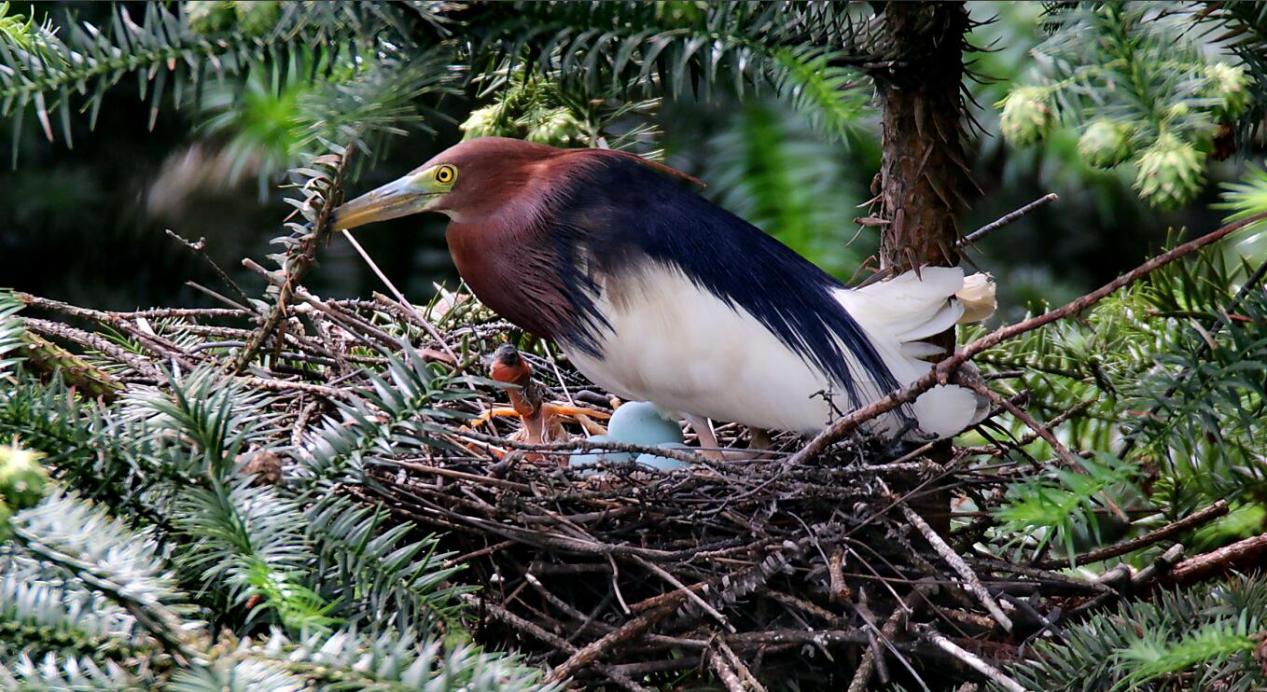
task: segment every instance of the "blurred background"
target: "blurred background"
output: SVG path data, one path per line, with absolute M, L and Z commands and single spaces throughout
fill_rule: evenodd
M 309 87 L 298 80 L 279 87 L 257 73 L 243 85 L 207 81 L 198 108 L 160 108 L 155 116 L 130 78 L 107 90 L 93 132 L 83 116 L 70 119 L 72 141 L 50 141 L 30 116 L 20 125 L 9 115 L 0 132 L 17 132 L 0 178 L 0 255 L 5 269 L 3 285 L 97 308 L 212 304 L 214 300 L 187 285 L 190 281 L 213 287 L 219 283 L 206 261 L 164 233 L 166 228 L 191 240 L 206 239 L 206 253 L 254 295 L 263 291 L 262 281 L 241 269 L 241 258 L 267 255 L 290 208 L 281 203 L 286 169 L 297 164 L 304 134 L 299 110 Z M 1039 70 L 1032 49 L 1044 39 L 1040 3 L 970 3 L 973 19 L 985 23 L 974 30 L 970 91 L 978 129 L 970 143 L 976 180 L 984 192 L 960 223 L 966 233 L 1051 191 L 1061 198 L 983 241 L 968 258 L 1000 281 L 1003 319 L 1071 298 L 1131 267 L 1164 243 L 1169 229 L 1210 230 L 1225 214 L 1210 207 L 1219 200 L 1220 182 L 1240 180 L 1262 151 L 1252 144 L 1224 161 L 1209 161 L 1206 183 L 1190 202 L 1168 212 L 1153 208 L 1136 195 L 1129 166 L 1104 171 L 1087 165 L 1077 153 L 1078 129 L 1058 126 L 1038 143 L 1022 147 L 1003 146 L 997 104 L 1015 84 Z M 845 136 L 828 139 L 785 99 L 772 95 L 712 96 L 707 103 L 685 97 L 649 106 L 648 137 L 667 162 L 708 182 L 704 194 L 775 235 L 842 279 L 849 281 L 876 246 L 877 229 L 857 224 L 880 160 L 880 134 L 869 81 L 850 90 L 855 106 Z M 426 301 L 437 283 L 457 283 L 444 243 L 442 218 L 414 217 L 361 232 L 360 239 L 391 279 L 414 301 Z M 391 139 L 365 166 L 349 193 L 355 194 L 400 175 L 463 137 L 459 124 L 484 103 L 474 86 L 438 99 L 425 124 Z M 342 239 L 336 239 L 307 283 L 330 296 L 362 296 L 383 288 Z M 90 3 L 41 3 L 32 12 L 57 30 L 67 8 L 89 23 L 109 20 L 110 7 Z

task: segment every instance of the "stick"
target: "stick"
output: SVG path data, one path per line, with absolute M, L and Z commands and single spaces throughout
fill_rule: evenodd
M 1267 533 L 1236 542 L 1213 551 L 1192 557 L 1175 565 L 1167 581 L 1177 585 L 1185 585 L 1201 581 L 1223 574 L 1229 570 L 1252 565 L 1260 565 L 1267 550 Z
M 539 640 L 567 653 L 574 653 L 578 651 L 577 647 L 571 643 L 549 632 L 532 622 L 518 616 L 500 606 L 486 600 L 481 604 L 493 616 L 504 623 L 531 635 Z M 629 690 L 642 691 L 648 689 L 632 681 L 626 673 L 602 664 L 595 664 L 595 668 L 623 688 Z M 472 595 L 468 600 L 477 600 Z
M 735 633 L 736 629 L 723 614 L 718 611 L 694 591 L 690 590 L 678 579 L 662 568 L 635 555 L 634 560 L 638 562 L 644 567 L 653 572 L 673 586 L 695 603 L 727 629 L 730 633 Z
M 159 377 L 159 370 L 142 358 L 95 333 L 91 333 L 76 329 L 60 323 L 35 318 L 25 317 L 21 320 L 29 330 L 48 337 L 61 338 L 74 342 L 86 348 L 94 350 L 123 364 L 145 377 Z
M 455 367 L 460 363 L 460 359 L 447 343 L 438 331 L 404 296 L 385 275 L 369 255 L 346 228 L 340 232 L 348 241 L 376 275 L 392 293 L 402 307 L 416 316 L 416 320 L 441 347 L 450 358 Z
M 273 306 L 261 324 L 253 333 L 246 346 L 242 348 L 226 369 L 233 373 L 239 373 L 244 369 L 285 316 L 289 301 L 304 275 L 316 260 L 317 249 L 331 234 L 330 221 L 334 208 L 340 203 L 342 195 L 342 180 L 354 149 L 349 145 L 339 159 L 339 163 L 327 187 L 321 194 L 321 205 L 312 227 L 312 231 L 306 235 L 288 252 L 283 269 L 284 278 L 278 288 L 277 296 Z
M 171 359 L 187 370 L 192 370 L 195 366 L 188 353 L 175 344 L 164 338 L 139 327 L 129 320 L 134 317 L 138 320 L 146 318 L 140 313 L 120 313 L 106 312 L 74 306 L 64 302 L 15 291 L 12 296 L 25 305 L 90 320 L 113 327 L 136 339 L 142 347 L 164 359 Z
M 196 242 L 192 242 L 170 229 L 165 229 L 165 233 L 202 258 L 213 270 L 224 284 L 232 290 L 238 297 L 240 301 L 227 301 L 231 303 L 240 303 L 240 307 L 247 312 L 253 312 L 249 307 L 250 298 L 241 288 L 210 256 L 206 251 L 206 238 L 201 238 Z
M 1072 562 L 1074 566 L 1089 564 L 1126 554 L 1184 532 L 1227 514 L 1229 510 L 1227 502 L 1220 499 L 1212 505 L 1181 519 L 1138 537 L 1109 546 L 1100 548 L 1075 556 Z M 1051 560 L 1041 561 L 1037 566 L 1046 569 L 1054 569 L 1070 566 L 1069 560 Z
M 802 464 L 856 429 L 862 424 L 913 400 L 936 385 L 947 383 L 951 374 L 961 365 L 986 350 L 1015 337 L 1082 311 L 1106 297 L 1152 272 L 1215 242 L 1244 227 L 1267 218 L 1267 211 L 1224 226 L 1210 233 L 1187 242 L 1151 259 L 1098 289 L 1082 296 L 1057 309 L 998 329 L 968 344 L 953 355 L 940 361 L 923 376 L 903 388 L 891 392 L 886 396 L 835 421 L 784 462 L 789 465 Z
M 918 588 L 908 595 L 903 603 L 898 604 L 889 617 L 879 630 L 879 636 L 886 642 L 891 641 L 902 624 L 908 612 L 912 610 L 921 595 Z M 868 686 L 877 661 L 878 652 L 874 646 L 869 646 L 865 651 L 853 678 L 846 692 L 864 692 Z
M 570 677 L 579 669 L 589 665 L 605 653 L 612 647 L 637 636 L 673 612 L 684 597 L 678 592 L 673 592 L 676 598 L 670 599 L 669 605 L 650 611 L 626 623 L 621 627 L 580 649 L 563 663 L 553 669 L 547 677 L 546 682 L 560 683 Z
M 933 529 L 914 510 L 902 503 L 900 507 L 905 517 L 923 536 L 934 549 L 962 578 L 966 587 L 977 597 L 996 622 L 1006 631 L 1011 632 L 1013 626 L 1011 621 L 985 587 L 975 573 Z
M 735 653 L 726 643 L 723 639 L 718 638 L 714 640 L 715 644 L 722 653 L 726 655 L 732 667 L 736 670 L 743 680 L 753 692 L 766 692 L 766 688 L 751 672 L 748 667 Z
M 921 627 L 923 636 L 939 648 L 958 659 L 1009 692 L 1027 692 L 1026 688 L 974 654 L 965 650 L 931 628 Z
M 962 237 L 956 244 L 957 249 L 974 243 L 997 230 L 1032 212 L 1039 207 L 1059 199 L 1058 195 L 1054 193 L 1049 193 L 1037 199 Z
M 1064 464 L 1069 467 L 1078 468 L 1078 459 L 1076 455 L 1057 439 L 1047 426 L 1041 423 L 1014 403 L 996 393 L 983 384 L 974 382 L 966 385 L 1005 410 L 1022 422 L 1049 445 Z
M 736 672 L 728 663 L 722 654 L 718 651 L 710 648 L 707 652 L 707 658 L 711 668 L 717 673 L 718 677 L 728 692 L 745 692 L 745 689 Z
M 954 245 L 957 250 L 973 244 L 977 241 L 1024 216 L 1041 206 L 1059 199 L 1058 195 L 1054 193 L 1049 193 L 1041 197 L 958 239 Z M 863 287 L 891 277 L 897 273 L 896 267 L 890 266 L 874 273 L 861 282 L 858 287 Z M 863 225 L 887 225 L 892 222 L 880 219 L 874 221 L 883 221 L 883 223 L 865 223 L 869 218 L 864 216 L 863 219 L 855 219 L 855 222 L 864 222 Z

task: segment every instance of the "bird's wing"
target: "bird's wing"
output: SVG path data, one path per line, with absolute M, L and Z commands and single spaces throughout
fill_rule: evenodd
M 548 218 L 562 247 L 577 249 L 567 271 L 603 278 L 588 283 L 613 285 L 621 276 L 639 274 L 649 262 L 675 271 L 731 308 L 748 314 L 799 357 L 824 372 L 857 407 L 898 384 L 868 336 L 834 294 L 844 287 L 829 275 L 759 229 L 639 161 L 612 154 L 577 157 L 568 182 Z M 568 285 L 586 285 L 579 277 Z M 589 335 L 590 343 L 602 335 Z

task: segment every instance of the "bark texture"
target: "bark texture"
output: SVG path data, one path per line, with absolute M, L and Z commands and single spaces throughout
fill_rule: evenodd
M 905 270 L 924 265 L 954 266 L 960 260 L 953 246 L 959 235 L 956 216 L 965 209 L 973 187 L 964 151 L 965 123 L 962 93 L 964 35 L 971 25 L 962 2 L 908 3 L 895 1 L 884 6 L 886 54 L 898 56 L 871 71 L 877 82 L 882 111 L 882 159 L 880 193 L 883 217 L 891 222 L 882 231 L 881 266 Z
M 962 94 L 964 37 L 971 24 L 963 2 L 890 2 L 883 5 L 885 54 L 895 58 L 872 68 L 882 110 L 882 160 L 878 190 L 882 217 L 890 222 L 882 230 L 880 261 L 882 269 L 893 268 L 899 272 L 930 265 L 953 266 L 960 262 L 955 246 L 959 233 L 957 217 L 965 208 L 974 186 L 965 157 L 966 120 Z M 911 503 L 939 534 L 948 535 L 951 494 L 946 489 L 926 488 Z M 949 462 L 953 452 L 948 442 L 939 444 L 928 456 L 939 462 Z M 956 343 L 953 329 L 929 340 L 952 352 Z

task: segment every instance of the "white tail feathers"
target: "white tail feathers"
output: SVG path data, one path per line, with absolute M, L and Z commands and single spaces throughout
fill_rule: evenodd
M 976 273 L 964 278 L 962 288 L 956 292 L 955 296 L 964 309 L 964 312 L 958 323 L 969 324 L 979 322 L 989 318 L 997 309 L 996 286 L 991 276 L 981 273 Z
M 954 385 L 939 385 L 918 397 L 912 406 L 920 430 L 925 436 L 937 439 L 949 438 L 983 419 L 989 409 L 989 402 L 970 389 Z
M 962 269 L 955 267 L 924 267 L 917 272 L 913 271 L 857 289 L 841 292 L 840 301 L 865 330 L 899 383 L 906 385 L 924 375 L 930 367 L 928 359 L 941 355 L 944 350 L 923 340 L 952 328 L 955 324 L 977 322 L 987 318 L 996 310 L 995 286 L 989 275 L 977 274 L 965 277 Z M 916 399 L 912 406 L 922 437 L 947 438 L 981 420 L 988 411 L 988 402 L 970 389 L 953 385 L 936 386 Z

